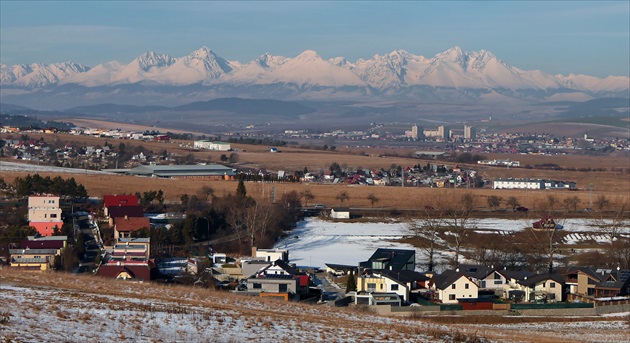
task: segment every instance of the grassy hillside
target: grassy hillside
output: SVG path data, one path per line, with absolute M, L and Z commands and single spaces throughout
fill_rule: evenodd
M 375 315 L 364 309 L 336 308 L 325 305 L 307 305 L 186 287 L 126 282 L 70 274 L 17 271 L 4 267 L 0 272 L 0 339 L 7 342 L 53 341 L 58 342 L 112 341 L 127 342 L 147 341 L 168 342 L 242 342 L 246 341 L 265 342 L 427 342 L 560 342 L 623 341 L 627 328 L 627 319 L 620 317 L 564 318 L 497 316 L 450 317 L 385 318 Z

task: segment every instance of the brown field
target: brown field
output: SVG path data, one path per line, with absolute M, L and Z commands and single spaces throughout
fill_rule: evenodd
M 154 130 L 162 132 L 185 133 L 190 133 L 202 135 L 203 133 L 196 132 L 192 132 L 187 130 L 179 130 L 175 129 L 152 126 L 117 122 L 94 119 L 71 117 L 54 118 L 54 120 L 58 121 L 62 121 L 71 122 L 78 126 L 94 128 L 105 129 L 119 129 L 129 131 L 137 131 Z
M 561 199 L 571 196 L 578 196 L 581 200 L 581 207 L 588 207 L 590 196 L 588 184 L 593 183 L 592 199 L 604 195 L 615 198 L 630 196 L 629 157 L 551 156 L 509 155 L 493 156 L 488 158 L 511 158 L 525 164 L 555 163 L 561 166 L 578 168 L 589 166 L 596 168 L 627 168 L 623 171 L 588 172 L 492 167 L 475 165 L 461 166 L 477 170 L 484 177 L 491 180 L 498 177 L 538 178 L 576 181 L 578 191 L 539 191 L 474 189 L 468 190 L 476 196 L 478 207 L 486 207 L 485 198 L 490 195 L 499 195 L 505 199 L 510 196 L 516 196 L 523 206 L 531 207 L 551 193 Z M 240 150 L 238 167 L 265 168 L 272 170 L 284 170 L 289 173 L 306 167 L 311 171 L 326 171 L 331 163 L 336 162 L 343 166 L 373 169 L 388 168 L 393 164 L 406 166 L 438 162 L 399 157 L 378 157 L 379 154 L 408 154 L 409 150 L 352 148 L 333 152 L 294 148 L 281 148 L 279 153 L 270 153 L 266 146 L 232 144 L 234 148 Z M 347 191 L 351 198 L 342 205 L 356 207 L 369 207 L 368 195 L 373 193 L 380 199 L 376 207 L 420 208 L 433 203 L 438 198 L 449 197 L 463 190 L 447 189 L 353 186 L 281 183 L 268 184 L 246 183 L 248 193 L 256 198 L 269 197 L 272 187 L 276 187 L 277 198 L 291 190 L 301 191 L 310 189 L 316 197 L 311 203 L 321 203 L 331 206 L 340 205 L 334 197 L 342 191 Z M 113 175 L 87 175 L 79 171 L 74 177 L 87 188 L 89 193 L 94 196 L 112 193 L 132 193 L 161 188 L 169 200 L 178 200 L 181 194 L 194 194 L 204 185 L 210 184 L 219 196 L 235 191 L 237 182 L 173 180 Z M 165 150 L 180 155 L 193 154 L 198 160 L 217 161 L 224 152 L 196 151 L 181 147 L 180 143 L 193 145 L 191 141 L 164 143 L 108 139 L 115 147 L 122 141 L 129 147 L 140 145 L 155 152 Z M 34 137 L 45 136 L 46 140 L 70 141 L 83 145 L 103 144 L 107 139 L 86 136 L 29 134 Z M 7 182 L 29 173 L 5 172 L 3 176 Z M 358 155 L 359 152 L 367 152 L 370 156 Z

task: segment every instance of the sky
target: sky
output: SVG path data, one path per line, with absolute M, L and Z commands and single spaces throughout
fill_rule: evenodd
M 403 1 L 228 1 L 21 1 L 1 0 L 0 5 L 0 61 L 4 64 L 50 63 L 72 61 L 90 66 L 114 60 L 127 63 L 147 50 L 181 57 L 205 45 L 221 57 L 246 63 L 265 53 L 292 57 L 307 49 L 315 50 L 324 58 L 343 56 L 352 62 L 400 49 L 429 58 L 453 46 L 459 46 L 465 51 L 489 50 L 506 63 L 525 70 L 539 70 L 554 74 L 583 74 L 601 77 L 612 75 L 630 76 L 630 1 L 486 1 Z

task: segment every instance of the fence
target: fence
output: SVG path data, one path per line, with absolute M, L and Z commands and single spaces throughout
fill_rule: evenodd
M 510 307 L 513 310 L 538 309 L 561 309 L 584 308 L 593 308 L 595 307 L 593 303 L 547 303 L 545 304 L 511 304 Z

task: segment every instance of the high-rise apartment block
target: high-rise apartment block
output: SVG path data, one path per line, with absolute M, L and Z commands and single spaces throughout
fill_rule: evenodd
M 464 139 L 469 140 L 474 140 L 476 137 L 476 131 L 475 127 L 468 125 L 464 125 Z

